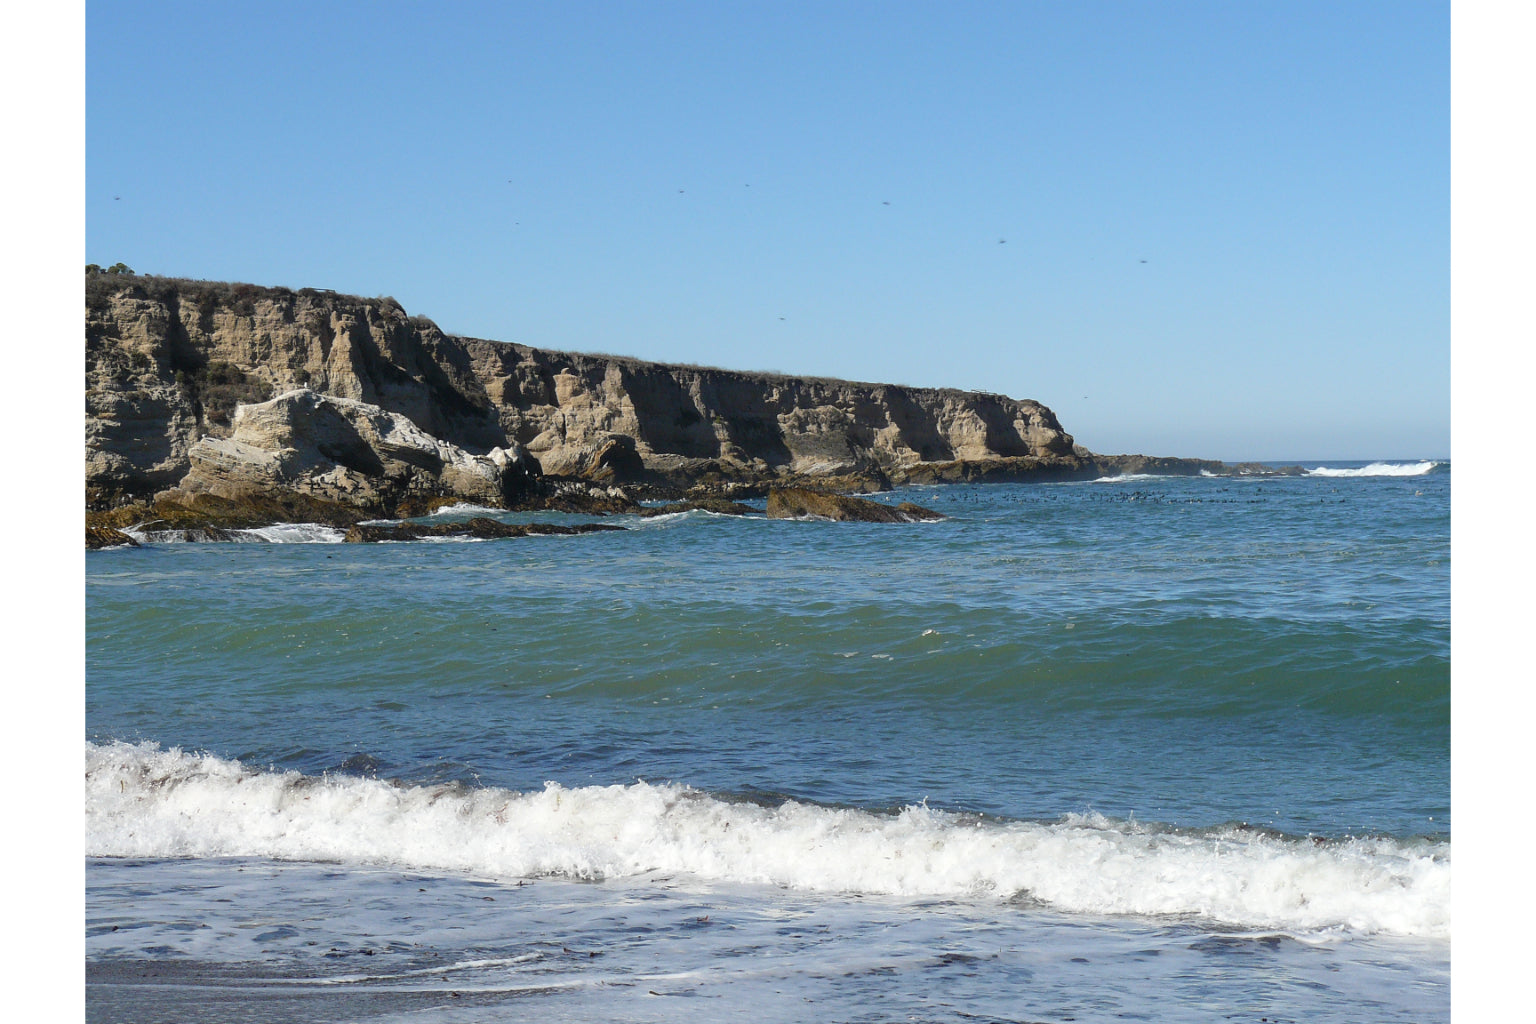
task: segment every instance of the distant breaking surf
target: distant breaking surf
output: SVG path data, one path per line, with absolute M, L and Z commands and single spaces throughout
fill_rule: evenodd
M 1420 461 L 1413 463 L 1401 463 L 1375 462 L 1363 467 L 1347 468 L 1318 467 L 1307 470 L 1307 476 L 1326 477 L 1409 477 L 1425 475 L 1447 464 L 1439 461 Z

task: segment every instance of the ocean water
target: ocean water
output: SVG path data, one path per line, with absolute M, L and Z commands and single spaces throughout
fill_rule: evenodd
M 1447 1021 L 1451 870 L 1449 783 L 1449 465 L 1426 463 L 1319 464 L 1300 478 L 1130 478 L 1082 483 L 911 488 L 878 497 L 935 507 L 950 519 L 910 525 L 782 521 L 703 514 L 610 518 L 630 531 L 569 537 L 347 545 L 321 526 L 250 531 L 245 544 L 148 543 L 87 558 L 87 1004 L 89 1020 L 584 1021 Z

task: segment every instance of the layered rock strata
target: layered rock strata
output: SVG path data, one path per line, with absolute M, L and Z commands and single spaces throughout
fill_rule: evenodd
M 443 494 L 506 508 L 556 493 L 550 486 L 563 480 L 650 496 L 762 496 L 774 485 L 810 485 L 819 490 L 873 491 L 909 481 L 973 478 L 979 466 L 1011 479 L 1094 475 L 1096 466 L 1043 404 L 998 395 L 730 371 L 552 351 L 448 335 L 424 317 L 411 317 L 394 300 L 150 277 L 93 274 L 86 281 L 86 479 L 88 500 L 101 507 L 166 491 L 236 497 L 272 483 L 319 498 L 370 507 Z
M 237 406 L 230 437 L 204 436 L 188 448 L 189 470 L 171 495 L 208 494 L 237 501 L 261 494 L 289 491 L 351 506 L 393 514 L 410 498 L 446 497 L 501 507 L 532 490 L 539 469 L 520 447 L 495 447 L 481 457 L 427 434 L 404 416 L 361 401 L 324 395 L 302 387 L 263 403 Z

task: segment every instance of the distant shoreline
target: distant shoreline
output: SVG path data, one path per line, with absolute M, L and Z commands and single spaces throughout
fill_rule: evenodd
M 491 507 L 605 514 L 644 502 L 758 499 L 783 486 L 848 495 L 911 484 L 1084 480 L 1129 474 L 1266 476 L 1303 474 L 1304 465 L 1092 453 L 1074 442 L 1049 407 L 992 393 L 783 376 L 552 351 L 444 334 L 429 318 L 408 315 L 393 299 L 96 271 L 86 272 L 86 499 L 89 530 L 118 530 L 135 514 L 205 531 L 298 522 L 349 526 L 364 519 L 410 517 L 459 500 Z

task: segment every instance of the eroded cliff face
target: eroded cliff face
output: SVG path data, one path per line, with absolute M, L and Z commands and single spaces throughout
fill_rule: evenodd
M 427 434 L 476 457 L 498 448 L 527 452 L 545 477 L 674 485 L 814 480 L 865 488 L 912 479 L 944 479 L 982 464 L 1010 472 L 1087 470 L 1087 463 L 1050 410 L 1038 403 L 996 395 L 748 373 L 567 353 L 447 335 L 424 317 L 411 317 L 392 299 L 366 299 L 319 291 L 95 274 L 87 276 L 86 345 L 86 470 L 88 497 L 143 496 L 181 483 L 193 469 L 193 446 L 231 438 L 237 405 L 258 403 L 299 388 L 367 404 L 404 417 Z
M 239 405 L 234 413 L 232 437 L 203 436 L 189 451 L 191 468 L 175 490 L 162 493 L 188 498 L 204 493 L 238 502 L 275 491 L 290 491 L 342 504 L 392 513 L 414 498 L 453 497 L 502 508 L 530 492 L 539 473 L 523 449 L 492 448 L 488 455 L 473 455 L 420 429 L 409 418 L 366 403 L 299 388 L 262 403 Z

